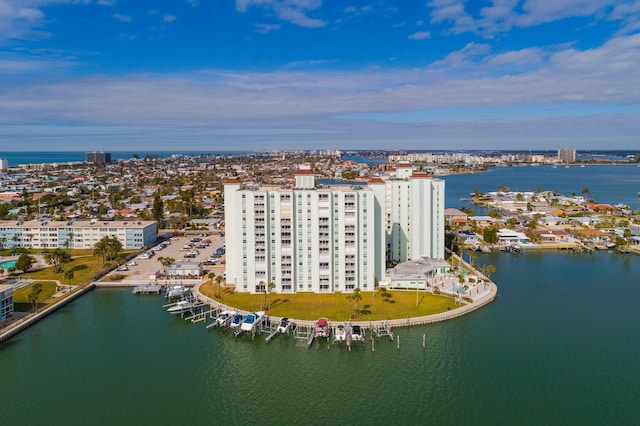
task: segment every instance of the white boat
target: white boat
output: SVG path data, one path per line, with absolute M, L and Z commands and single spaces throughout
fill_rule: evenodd
M 172 298 L 183 297 L 188 291 L 188 290 L 185 286 L 181 285 L 175 285 L 177 286 L 172 286 L 168 287 L 166 294 L 166 298 Z
M 174 305 L 168 308 L 167 311 L 168 312 L 173 315 L 177 315 L 186 312 L 190 311 L 193 307 L 194 306 L 194 302 L 189 300 L 181 300 Z
M 330 333 L 329 323 L 327 318 L 322 317 L 317 320 L 316 323 L 315 333 L 315 337 L 329 337 Z
M 225 310 L 220 313 L 216 319 L 214 323 L 216 326 L 220 327 L 224 326 L 236 315 L 237 311 L 233 310 Z
M 347 340 L 347 331 L 345 326 L 341 324 L 336 327 L 334 327 L 333 332 L 334 341 L 337 342 L 343 342 Z
M 358 325 L 353 325 L 351 331 L 351 340 L 355 342 L 364 342 L 365 338 L 364 334 L 364 330 Z
M 230 325 L 231 328 L 235 328 L 239 329 L 242 326 L 244 317 L 240 314 L 235 314 L 232 321 Z
M 282 318 L 280 323 L 277 329 L 277 333 L 279 334 L 283 334 L 288 333 L 291 328 L 293 323 L 290 319 L 285 317 L 286 318 Z
M 265 311 L 257 311 L 259 312 L 254 312 L 246 315 L 243 323 L 241 326 L 241 331 L 251 332 L 256 330 L 258 326 L 262 323 L 265 317 Z

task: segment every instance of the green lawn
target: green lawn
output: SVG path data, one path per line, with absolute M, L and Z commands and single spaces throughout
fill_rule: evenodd
M 362 299 L 359 303 L 360 313 L 356 319 L 362 321 L 388 319 L 400 319 L 434 314 L 443 312 L 461 306 L 456 304 L 450 297 L 419 293 L 418 298 L 418 306 L 416 306 L 416 293 L 411 291 L 390 291 L 391 297 L 387 303 L 377 294 L 375 298 L 372 292 L 362 292 Z M 266 296 L 266 304 L 271 303 L 270 315 L 308 320 L 314 320 L 321 316 L 336 321 L 348 320 L 353 310 L 353 302 L 347 301 L 347 294 L 340 293 L 328 294 L 301 293 L 289 294 L 280 294 L 275 293 Z M 221 299 L 216 298 L 218 292 L 216 283 L 208 282 L 200 287 L 200 291 L 204 294 L 227 305 L 250 311 L 260 310 L 265 296 L 261 294 L 253 294 L 233 293 L 229 288 L 222 288 Z
M 33 284 L 40 282 L 42 285 L 42 291 L 39 296 L 38 309 L 48 304 L 52 295 L 56 292 L 56 283 L 52 281 L 35 281 L 24 287 L 19 289 L 13 293 L 13 298 L 15 305 L 15 310 L 24 312 L 31 310 L 32 306 L 28 299 L 28 296 L 31 291 Z
M 68 284 L 64 276 L 64 270 L 73 269 L 74 273 L 74 277 L 71 281 L 71 285 L 85 285 L 90 283 L 97 272 L 103 269 L 102 259 L 93 255 L 91 250 L 71 250 L 72 261 L 62 265 L 63 272 L 55 273 L 53 267 L 48 267 L 39 271 L 25 273 L 20 276 L 21 278 L 45 280 L 60 280 L 62 284 Z M 133 251 L 126 251 L 121 254 L 120 263 L 124 262 L 124 257 Z
M 73 269 L 74 273 L 74 277 L 70 283 L 74 285 L 82 285 L 90 283 L 95 274 L 102 269 L 102 260 L 93 256 L 84 256 L 73 258 L 71 262 L 62 265 L 62 270 Z M 59 280 L 64 284 L 68 284 L 64 277 L 64 272 L 55 273 L 53 267 L 49 267 L 39 271 L 25 273 L 20 276 L 21 278 L 43 280 Z

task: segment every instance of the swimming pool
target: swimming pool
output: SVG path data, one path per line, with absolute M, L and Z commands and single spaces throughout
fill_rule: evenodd
M 8 269 L 13 268 L 17 267 L 16 266 L 17 261 L 15 260 L 9 260 L 11 261 L 6 261 L 0 262 L 0 268 Z

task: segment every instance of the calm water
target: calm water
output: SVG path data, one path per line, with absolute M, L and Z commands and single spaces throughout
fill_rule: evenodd
M 6 422 L 72 424 L 246 424 L 253 421 L 262 424 L 471 424 L 475 425 L 552 424 L 631 424 L 640 414 L 640 376 L 637 302 L 640 298 L 640 258 L 606 253 L 576 255 L 556 252 L 520 255 L 492 254 L 477 260 L 494 264 L 500 291 L 496 302 L 466 317 L 437 325 L 397 330 L 401 348 L 386 340 L 378 341 L 374 353 L 368 344 L 352 350 L 315 344 L 309 350 L 303 342 L 280 336 L 267 346 L 262 339 L 235 338 L 228 332 L 206 331 L 203 324 L 192 325 L 161 310 L 163 299 L 155 296 L 132 296 L 128 290 L 96 290 L 0 347 L 0 393 L 3 397 L 3 418 Z M 426 334 L 427 348 L 422 348 L 422 334 Z
M 640 209 L 640 197 L 636 194 L 640 193 L 640 167 L 633 165 L 610 165 L 606 166 L 571 166 L 567 168 L 560 166 L 556 168 L 550 166 L 530 167 L 505 167 L 493 168 L 487 171 L 470 175 L 454 175 L 442 177 L 446 182 L 446 199 L 447 207 L 458 207 L 469 204 L 459 200 L 463 198 L 470 198 L 470 193 L 477 189 L 482 192 L 496 191 L 498 185 L 505 185 L 513 191 L 531 191 L 538 188 L 551 191 L 556 190 L 565 195 L 577 194 L 581 195 L 584 188 L 589 188 L 589 197 L 599 202 L 613 204 L 625 204 L 635 209 Z
M 229 332 L 211 331 L 166 314 L 161 307 L 164 299 L 153 296 L 132 296 L 129 290 L 97 290 L 81 298 L 0 347 L 0 393 L 3 403 L 2 422 L 28 424 L 293 424 L 573 425 L 636 424 L 640 413 L 640 340 L 638 336 L 640 288 L 640 257 L 604 252 L 581 254 L 553 252 L 541 253 L 480 255 L 476 262 L 495 264 L 499 295 L 494 303 L 466 317 L 436 325 L 395 330 L 400 337 L 400 350 L 391 341 L 379 340 L 373 353 L 369 344 L 357 347 L 350 353 L 343 347 L 312 346 L 281 336 L 268 345 L 260 338 L 252 342 L 248 336 L 235 339 Z M 503 183 L 523 190 L 545 185 L 544 173 L 532 181 L 525 167 L 470 176 L 447 176 L 448 200 L 459 200 L 475 188 L 486 192 Z M 551 178 L 556 190 L 578 192 L 587 185 L 596 199 L 597 183 L 572 182 Z M 609 178 L 609 187 L 625 191 L 627 187 Z M 601 172 L 593 168 L 591 176 L 609 174 L 607 167 Z M 611 172 L 627 173 L 631 168 L 614 167 Z M 638 179 L 635 171 L 620 179 Z M 422 348 L 422 335 L 427 339 L 427 348 Z

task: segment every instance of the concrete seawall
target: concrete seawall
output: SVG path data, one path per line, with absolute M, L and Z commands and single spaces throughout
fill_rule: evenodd
M 57 310 L 88 292 L 92 290 L 96 287 L 95 283 L 92 283 L 72 293 L 58 302 L 46 308 L 34 315 L 31 315 L 15 323 L 10 326 L 0 334 L 0 343 L 4 342 Z
M 491 281 L 489 293 L 471 303 L 468 303 L 458 308 L 437 314 L 418 317 L 412 317 L 401 319 L 380 320 L 372 321 L 352 321 L 351 324 L 360 326 L 364 328 L 371 328 L 380 325 L 385 322 L 392 327 L 402 327 L 429 324 L 454 319 L 474 311 L 494 301 L 497 294 L 497 286 Z M 199 290 L 200 284 L 193 289 L 197 296 L 201 301 L 219 309 L 224 310 L 234 309 L 243 315 L 250 313 L 223 304 L 202 294 Z M 315 326 L 315 320 L 302 320 L 290 318 L 299 326 Z M 281 317 L 268 316 L 271 321 L 280 321 Z

